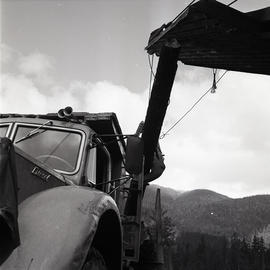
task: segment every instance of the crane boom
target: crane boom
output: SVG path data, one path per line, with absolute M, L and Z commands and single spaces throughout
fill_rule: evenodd
M 164 46 L 161 51 L 157 69 L 153 86 L 149 102 L 149 104 L 145 120 L 144 129 L 142 136 L 145 145 L 144 149 L 145 161 L 145 172 L 148 173 L 151 168 L 153 159 L 153 155 L 156 149 L 167 108 L 176 72 L 177 68 L 177 63 L 179 51 L 179 48 L 175 48 Z

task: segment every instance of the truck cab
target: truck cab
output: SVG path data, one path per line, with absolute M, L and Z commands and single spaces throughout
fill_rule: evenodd
M 0 137 L 8 137 L 13 143 L 15 147 L 17 168 L 20 173 L 18 180 L 19 190 L 18 195 L 19 203 L 34 193 L 55 185 L 65 185 L 65 184 L 94 187 L 107 193 L 112 192 L 115 187 L 115 183 L 109 181 L 125 175 L 123 168 L 123 163 L 125 151 L 125 144 L 119 124 L 114 113 L 100 113 L 96 114 L 82 113 L 76 113 L 70 119 L 66 118 L 60 118 L 58 114 L 36 115 L 2 115 L 0 121 Z M 31 181 L 31 184 L 27 185 L 25 181 Z M 117 138 L 116 134 L 122 136 Z
M 115 113 L 86 113 L 74 112 L 68 107 L 57 112 L 42 115 L 0 114 L 0 137 L 8 138 L 14 149 L 15 162 L 10 169 L 17 172 L 16 182 L 17 188 L 15 192 L 18 210 L 18 225 L 20 233 L 20 243 L 5 260 L 0 269 L 22 269 L 22 264 L 27 270 L 30 262 L 33 269 L 65 269 L 89 269 L 89 255 L 94 247 L 99 253 L 106 265 L 107 269 L 122 269 L 123 255 L 130 260 L 138 258 L 140 226 L 140 210 L 132 217 L 128 217 L 124 214 L 130 182 L 136 178 L 125 171 L 125 158 L 126 144 Z M 123 245 L 123 233 L 126 223 L 136 225 L 132 235 L 125 242 L 127 246 Z M 136 209 L 141 207 L 141 195 L 140 202 L 137 196 Z M 64 259 L 62 263 L 55 259 L 60 257 Z M 53 248 L 48 255 L 48 245 Z M 29 256 L 34 258 L 30 261 Z

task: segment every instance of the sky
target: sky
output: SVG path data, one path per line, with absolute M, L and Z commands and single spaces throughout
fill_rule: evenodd
M 149 98 L 150 72 L 147 54 L 145 50 L 150 34 L 153 30 L 175 18 L 190 2 L 178 0 L 76 0 L 0 0 L 1 19 L 0 24 L 1 34 L 0 113 L 16 112 L 21 113 L 40 113 L 55 112 L 68 105 L 73 107 L 74 111 L 103 112 L 116 112 L 124 134 L 134 133 L 140 121 L 144 119 Z M 215 94 L 207 94 L 191 113 L 163 138 L 159 141 L 165 157 L 166 169 L 163 175 L 153 183 L 179 190 L 210 189 L 234 198 L 259 194 L 270 194 L 270 129 L 268 120 L 270 116 L 270 77 L 237 72 L 228 72 L 219 83 Z M 205 68 L 186 66 L 179 62 L 171 99 L 163 127 L 163 132 L 169 129 L 194 103 L 212 84 L 212 70 Z M 245 12 L 269 6 L 269 0 L 238 0 L 232 7 Z M 159 59 L 154 58 L 154 70 Z M 223 0 L 224 5 L 232 2 Z M 221 76 L 223 71 L 219 71 L 218 76 Z

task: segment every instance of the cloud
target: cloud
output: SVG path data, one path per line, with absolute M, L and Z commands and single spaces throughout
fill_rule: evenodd
M 1 74 L 2 82 L 0 92 L 1 99 L 0 102 L 0 108 L 2 112 L 22 112 L 23 107 L 26 113 L 30 113 L 32 109 L 36 108 L 36 109 L 40 110 L 44 109 L 44 105 L 46 104 L 46 98 L 44 95 L 40 94 L 36 87 L 31 80 L 23 75 Z
M 52 73 L 54 69 L 53 62 L 54 62 L 52 58 L 39 52 L 35 52 L 25 56 L 23 54 L 18 60 L 18 66 L 19 72 L 28 77 L 32 79 L 33 81 L 37 86 L 39 91 L 42 92 L 46 92 L 48 93 L 50 89 L 48 88 L 52 86 L 54 82 L 53 78 Z
M 270 95 L 269 89 L 270 79 L 266 76 L 229 72 L 218 85 L 217 93 L 207 95 L 160 143 L 165 156 L 165 160 L 167 168 L 162 176 L 156 183 L 182 190 L 189 190 L 199 188 L 207 188 L 234 197 L 270 192 L 270 167 L 268 163 L 270 156 L 270 128 L 268 119 L 270 115 L 270 109 L 269 105 Z M 94 83 L 87 81 L 72 81 L 66 86 L 61 85 L 52 75 L 54 68 L 54 59 L 40 53 L 34 53 L 26 56 L 16 53 L 10 53 L 10 57 L 5 60 L 5 65 L 15 62 L 14 72 L 6 72 L 2 74 L 2 84 L 0 90 L 0 112 L 38 113 L 56 112 L 67 105 L 72 106 L 75 111 L 100 112 L 111 111 L 116 113 L 124 133 L 134 133 L 141 120 L 145 117 L 148 95 L 148 90 L 141 93 L 133 93 L 123 86 L 114 84 L 105 80 Z M 173 88 L 172 95 L 163 128 L 164 132 L 169 129 L 212 84 L 211 71 L 207 80 L 207 72 L 192 68 L 189 78 L 178 76 Z M 196 80 L 196 72 L 199 72 L 200 79 Z
M 23 74 L 30 75 L 38 76 L 43 73 L 46 73 L 53 68 L 51 61 L 52 61 L 49 57 L 45 55 L 38 52 L 36 52 L 26 56 L 22 56 L 19 60 L 19 66 L 18 64 L 19 69 Z
M 71 81 L 69 85 L 65 87 L 58 84 L 50 74 L 53 69 L 53 59 L 41 53 L 35 53 L 25 56 L 18 56 L 16 61 L 18 69 L 16 73 L 3 73 L 1 82 L 0 95 L 1 96 L 0 105 L 1 112 L 34 113 L 39 113 L 56 112 L 60 109 L 68 105 L 73 107 L 75 111 L 100 112 L 116 112 L 123 129 L 125 133 L 135 132 L 136 128 L 140 121 L 144 119 L 146 106 L 146 93 L 138 94 L 133 93 L 123 86 L 116 85 L 108 81 L 101 81 L 96 83 L 77 81 Z
M 14 50 L 5 44 L 2 44 L 1 42 L 0 47 L 0 61 L 1 65 L 2 65 L 10 61 L 13 57 L 14 53 L 16 53 L 15 50 Z
M 161 143 L 166 152 L 167 170 L 164 176 L 158 180 L 159 184 L 166 182 L 166 185 L 180 189 L 208 188 L 234 197 L 260 193 L 270 193 L 270 187 L 269 181 L 270 171 L 267 161 L 270 157 L 270 128 L 267 123 L 270 115 L 269 101 L 270 97 L 269 88 L 270 78 L 266 76 L 231 72 L 226 75 L 219 85 L 215 95 L 208 94 L 183 121 L 178 124 Z M 177 82 L 174 87 L 170 105 L 164 127 L 165 131 L 188 110 L 201 94 L 211 86 L 211 82 L 203 82 L 196 85 Z

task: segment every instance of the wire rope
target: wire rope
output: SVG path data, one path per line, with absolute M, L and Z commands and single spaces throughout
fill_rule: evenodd
M 212 87 L 210 87 L 207 91 L 203 93 L 195 103 L 181 116 L 169 129 L 160 136 L 160 139 L 162 139 L 166 136 L 167 136 L 169 132 L 173 129 L 188 115 L 196 106 L 212 89 Z M 227 69 L 216 82 L 216 84 L 223 78 L 228 71 Z

